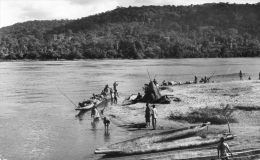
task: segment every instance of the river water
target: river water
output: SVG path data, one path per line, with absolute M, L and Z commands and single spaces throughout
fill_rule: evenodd
M 87 98 L 93 93 L 100 93 L 106 83 L 111 86 L 114 81 L 119 81 L 118 91 L 121 96 L 126 96 L 132 93 L 142 92 L 143 84 L 149 82 L 148 70 L 151 78 L 155 77 L 160 82 L 164 80 L 188 81 L 193 80 L 194 75 L 200 76 L 221 75 L 237 73 L 241 70 L 251 76 L 252 79 L 257 79 L 260 71 L 260 58 L 231 58 L 229 59 L 182 59 L 138 60 L 98 60 L 76 61 L 43 61 L 9 62 L 0 62 L 0 158 L 10 160 L 24 160 L 35 159 L 40 160 L 53 159 L 74 160 L 91 159 L 97 159 L 93 153 L 94 149 L 101 146 L 106 143 L 110 143 L 121 140 L 131 134 L 126 131 L 113 125 L 112 124 L 109 135 L 104 134 L 103 124 L 99 124 L 95 127 L 91 126 L 91 121 L 89 113 L 85 114 L 83 120 L 75 118 L 76 112 L 72 103 L 61 94 L 61 92 L 66 94 L 75 103 Z

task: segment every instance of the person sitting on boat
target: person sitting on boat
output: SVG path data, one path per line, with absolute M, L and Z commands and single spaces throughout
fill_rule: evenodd
M 157 119 L 158 115 L 157 110 L 155 107 L 155 105 L 153 105 L 153 107 L 151 111 L 153 112 L 151 112 L 152 118 L 152 122 L 153 128 L 155 131 L 156 127 Z
M 150 118 L 151 114 L 150 116 L 150 110 L 149 103 L 146 103 L 145 117 L 146 123 L 146 128 L 150 127 Z
M 220 143 L 217 148 L 218 154 L 218 158 L 220 158 L 222 160 L 229 160 L 229 158 L 228 158 L 231 154 L 232 157 L 232 154 L 227 143 L 224 143 L 224 139 L 222 136 L 220 139 Z M 230 152 L 230 155 L 229 154 Z
M 142 98 L 142 96 L 139 91 L 138 94 L 134 101 L 137 102 L 141 100 Z
M 96 95 L 93 93 L 92 99 L 96 99 Z
M 167 82 L 164 80 L 163 79 L 162 85 L 165 86 L 167 85 Z
M 154 86 L 158 86 L 158 83 L 156 79 L 154 77 L 153 83 L 156 85 Z

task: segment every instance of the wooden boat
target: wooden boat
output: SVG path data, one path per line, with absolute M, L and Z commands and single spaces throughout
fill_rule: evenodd
M 83 107 L 79 106 L 74 110 L 83 111 L 87 111 L 91 109 L 94 105 L 95 101 L 96 103 L 96 105 L 98 108 L 105 107 L 109 104 L 107 103 L 112 99 L 108 98 L 105 98 L 101 99 L 93 99 L 92 102 Z
M 199 148 L 195 150 L 180 150 L 170 154 L 166 154 L 157 156 L 146 157 L 141 159 L 142 160 L 150 160 L 165 159 L 184 160 L 219 160 L 217 154 L 215 147 L 213 151 L 213 149 L 208 150 L 204 148 Z M 258 157 L 259 159 L 260 153 L 260 149 L 255 149 L 251 150 L 247 150 L 231 152 L 233 156 L 228 159 L 236 160 L 234 159 L 239 159 L 243 160 L 248 159 L 248 160 L 252 158 Z
M 163 151 L 174 149 L 178 149 L 188 147 L 192 147 L 197 145 L 201 145 L 201 141 L 189 143 L 189 141 L 185 142 L 184 140 L 185 144 L 181 138 L 192 136 L 206 128 L 210 124 L 208 123 L 197 126 L 193 126 L 188 128 L 177 130 L 173 130 L 161 132 L 153 134 L 151 134 L 121 142 L 109 145 L 103 148 L 99 148 L 95 150 L 95 154 L 121 154 L 125 155 L 132 154 L 138 154 L 154 152 Z
M 124 106 L 134 104 L 136 103 L 135 98 L 136 100 L 137 94 L 133 94 L 127 98 L 122 102 L 122 106 Z
M 86 111 L 91 109 L 94 105 L 95 102 L 97 105 L 103 101 L 98 100 L 94 99 L 96 100 L 89 100 L 85 101 L 78 105 L 78 107 L 74 110 L 80 110 L 78 111 L 85 110 Z

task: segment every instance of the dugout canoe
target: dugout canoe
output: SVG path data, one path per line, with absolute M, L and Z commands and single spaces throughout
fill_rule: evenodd
M 97 99 L 96 99 L 91 103 L 83 107 L 78 106 L 75 110 L 80 111 L 88 111 L 94 106 L 94 102 L 96 102 L 96 105 L 98 108 L 105 107 L 109 104 L 107 103 L 112 99 L 108 98 L 105 98 L 101 100 Z
M 205 123 L 205 124 L 194 126 L 188 128 L 176 130 L 172 130 L 151 134 L 147 135 L 133 139 L 128 140 L 121 142 L 115 143 L 102 148 L 98 148 L 95 150 L 95 154 L 118 154 L 125 155 L 138 154 L 154 152 L 169 150 L 174 149 L 183 148 L 182 144 L 178 144 L 174 143 L 174 145 L 172 145 L 168 144 L 168 142 L 172 143 L 176 141 L 178 141 L 182 138 L 188 137 L 192 136 L 201 131 L 205 129 L 206 129 L 209 124 L 210 123 Z M 189 144 L 187 145 L 191 145 L 193 144 Z
M 132 145 L 126 144 L 128 143 L 121 144 L 118 146 L 120 144 L 116 144 L 109 146 L 106 148 L 97 149 L 95 152 L 96 154 L 100 154 L 121 155 L 126 155 L 141 154 L 158 152 L 174 150 L 179 150 L 183 149 L 200 147 L 219 143 L 220 138 L 219 136 L 215 137 L 208 138 L 204 138 L 197 136 L 196 137 L 192 137 L 181 139 L 173 140 L 175 141 L 162 142 L 146 143 L 142 144 L 134 143 Z M 226 141 L 227 140 L 233 139 L 235 137 L 232 135 L 228 135 L 224 137 Z
M 137 98 L 137 94 L 133 94 L 127 98 L 122 102 L 122 106 L 131 105 L 136 103 L 137 101 L 134 100 Z
M 83 106 L 82 108 L 80 105 L 74 110 L 82 111 L 84 110 L 85 111 L 89 110 L 94 106 L 94 102 L 92 102 L 88 104 Z M 103 101 L 99 101 L 95 103 L 97 103 L 97 105 Z
M 221 160 L 219 159 L 218 158 L 217 152 L 215 148 L 213 149 L 200 148 L 189 150 L 179 150 L 175 152 L 168 154 L 151 156 L 149 157 L 141 158 L 141 160 L 150 160 L 165 159 L 184 160 Z M 252 150 L 232 151 L 232 155 L 234 155 L 228 159 L 232 159 L 231 160 L 244 158 L 243 160 L 252 158 L 253 157 L 258 157 L 260 154 L 260 149 L 250 149 Z

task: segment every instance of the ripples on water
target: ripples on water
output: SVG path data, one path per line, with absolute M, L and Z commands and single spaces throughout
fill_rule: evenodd
M 99 93 L 103 88 L 105 84 L 111 85 L 115 81 L 119 81 L 118 91 L 122 96 L 126 96 L 132 93 L 142 92 L 143 84 L 148 82 L 147 69 L 152 77 L 156 77 L 160 83 L 163 79 L 167 80 L 188 81 L 193 80 L 194 75 L 201 76 L 210 75 L 215 72 L 219 75 L 237 73 L 241 70 L 248 73 L 254 80 L 258 77 L 260 62 L 259 58 L 252 58 L 250 59 L 241 58 L 237 59 L 180 59 L 158 60 L 100 60 L 78 61 L 52 61 L 44 62 L 40 61 L 26 62 L 0 62 L 0 134 L 0 155 L 8 159 L 69 159 L 91 159 L 94 157 L 93 152 L 96 147 L 108 142 L 113 142 L 124 138 L 128 133 L 122 129 L 112 126 L 110 134 L 105 134 L 101 123 L 97 125 L 91 124 L 90 116 L 87 112 L 82 121 L 75 118 L 76 113 L 72 104 L 56 89 L 59 88 L 76 103 L 87 98 L 93 93 Z

